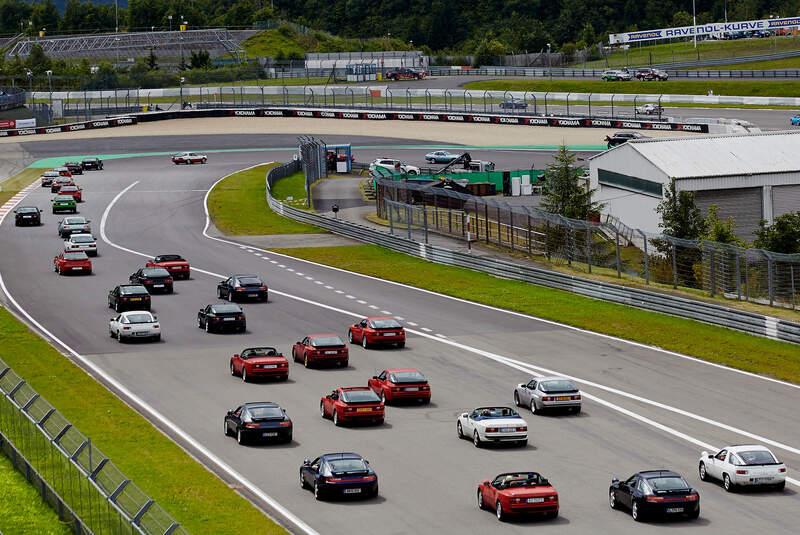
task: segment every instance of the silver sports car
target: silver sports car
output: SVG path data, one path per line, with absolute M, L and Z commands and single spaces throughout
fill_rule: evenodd
M 109 319 L 109 334 L 112 338 L 116 338 L 121 343 L 123 339 L 148 338 L 159 342 L 161 338 L 161 331 L 158 318 L 149 312 L 150 311 L 127 311 Z
M 514 393 L 514 400 L 517 406 L 529 407 L 536 415 L 544 410 L 562 408 L 572 410 L 577 413 L 581 411 L 581 392 L 572 380 L 561 377 L 554 376 L 531 379 L 528 383 L 521 383 L 516 386 Z

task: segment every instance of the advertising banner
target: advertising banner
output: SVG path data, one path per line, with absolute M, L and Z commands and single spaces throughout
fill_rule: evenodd
M 800 17 L 788 17 L 790 18 L 768 19 L 734 22 L 718 22 L 692 26 L 676 27 L 639 31 L 609 35 L 609 44 L 620 44 L 644 41 L 710 35 L 716 35 L 727 33 L 757 31 L 774 31 L 779 29 L 800 27 Z

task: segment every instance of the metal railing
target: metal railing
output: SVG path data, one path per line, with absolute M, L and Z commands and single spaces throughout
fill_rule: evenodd
M 481 271 L 503 278 L 519 280 L 625 305 L 699 321 L 773 339 L 800 344 L 800 324 L 756 313 L 734 309 L 711 303 L 656 292 L 593 280 L 495 258 L 478 256 L 428 244 L 353 223 L 290 207 L 272 197 L 268 186 L 266 194 L 269 207 L 280 215 L 309 224 L 367 243 L 375 244 L 400 252 L 422 258 L 429 261 Z M 266 180 L 269 185 L 275 181 L 269 176 L 277 172 L 278 166 L 268 172 Z
M 0 439 L 3 447 L 18 467 L 22 467 L 45 501 L 53 505 L 62 520 L 69 522 L 77 533 L 121 535 L 166 535 L 189 534 L 166 511 L 137 486 L 105 455 L 92 444 L 91 440 L 71 425 L 62 414 L 42 397 L 4 362 L 0 359 Z
M 617 70 L 624 67 L 611 67 L 607 69 L 556 68 L 494 67 L 486 67 L 471 69 L 453 69 L 446 67 L 430 67 L 431 76 L 515 76 L 533 78 L 595 78 L 599 80 L 605 70 Z M 800 78 L 800 69 L 758 70 L 754 69 L 746 70 L 738 70 L 734 69 L 722 70 L 707 69 L 703 70 L 683 70 L 675 68 L 669 68 L 669 65 L 654 65 L 666 72 L 670 78 L 770 78 Z M 736 62 L 729 60 L 720 60 L 719 63 L 708 63 L 703 66 L 723 65 Z M 629 65 L 628 70 L 634 71 L 636 67 Z M 685 65 L 674 65 L 678 67 Z

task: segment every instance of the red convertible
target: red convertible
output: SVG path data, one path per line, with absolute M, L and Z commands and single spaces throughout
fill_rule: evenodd
M 304 366 L 308 367 L 314 364 L 336 364 L 345 367 L 348 365 L 349 353 L 348 348 L 339 336 L 334 334 L 314 334 L 306 337 L 301 341 L 296 342 L 293 346 L 292 351 L 292 357 L 295 362 L 303 362 Z
M 146 263 L 146 267 L 163 267 L 176 279 L 178 278 L 189 279 L 190 273 L 190 264 L 183 258 L 179 255 L 171 254 L 159 255 L 152 260 Z
M 189 164 L 198 163 L 205 164 L 207 161 L 207 157 L 206 155 L 193 152 L 184 152 L 172 156 L 172 162 L 177 165 L 180 164 Z
M 558 493 L 545 478 L 535 472 L 501 473 L 493 481 L 485 480 L 479 484 L 477 491 L 477 504 L 480 509 L 494 509 L 498 520 L 502 521 L 512 514 L 544 513 L 548 518 L 557 518 L 559 510 Z
M 240 375 L 244 382 L 248 382 L 251 378 L 266 377 L 276 377 L 282 380 L 287 380 L 289 373 L 288 360 L 274 348 L 270 347 L 245 348 L 241 353 L 234 354 L 230 360 L 230 371 L 232 376 Z
M 417 369 L 403 368 L 383 370 L 380 374 L 369 379 L 368 386 L 379 395 L 384 402 L 399 400 L 416 400 L 429 404 L 431 397 L 431 391 L 427 380 Z
M 60 195 L 69 195 L 73 197 L 76 202 L 82 202 L 82 188 L 76 185 L 64 185 L 59 188 L 58 193 Z
M 56 256 L 53 261 L 54 265 L 54 271 L 61 275 L 69 273 L 87 274 L 91 274 L 92 270 L 92 264 L 85 252 L 80 251 L 78 252 L 63 252 Z
M 384 404 L 374 391 L 367 387 L 340 387 L 320 400 L 320 413 L 323 418 L 331 417 L 335 425 L 339 426 L 346 422 L 363 421 L 369 421 L 379 424 L 384 423 L 385 411 Z
M 365 348 L 372 345 L 394 344 L 398 347 L 402 348 L 405 344 L 405 331 L 401 324 L 395 319 L 391 317 L 368 317 L 350 326 L 348 333 L 348 338 L 350 343 L 360 343 Z

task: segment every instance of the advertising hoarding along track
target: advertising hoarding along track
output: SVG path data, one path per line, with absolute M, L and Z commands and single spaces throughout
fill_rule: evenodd
M 701 36 L 706 35 L 718 35 L 726 33 L 760 31 L 775 31 L 780 29 L 800 27 L 800 17 L 787 17 L 789 18 L 768 19 L 733 22 L 718 22 L 698 25 L 647 30 L 609 35 L 609 44 L 620 44 L 632 42 Z

